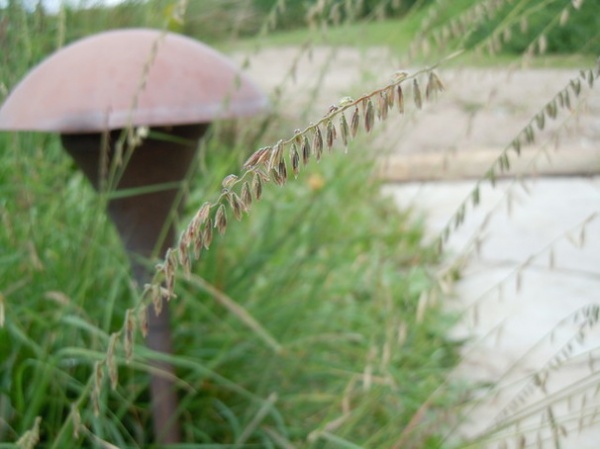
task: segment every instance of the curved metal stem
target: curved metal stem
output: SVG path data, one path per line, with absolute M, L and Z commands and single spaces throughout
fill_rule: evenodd
M 148 139 L 124 158 L 126 165 L 118 175 L 116 190 L 132 189 L 136 193 L 111 199 L 108 204 L 108 212 L 130 257 L 134 279 L 141 288 L 153 274 L 140 260 L 164 256 L 167 249 L 175 243 L 175 231 L 173 215 L 181 206 L 179 188 L 174 188 L 172 183 L 180 183 L 188 173 L 194 159 L 198 141 L 208 129 L 208 124 L 200 124 L 161 129 L 162 134 L 168 134 L 169 138 L 160 140 Z M 153 359 L 152 364 L 157 370 L 151 377 L 152 412 L 155 441 L 160 444 L 181 443 L 181 431 L 178 419 L 178 401 L 174 384 L 175 372 L 172 365 Z M 102 163 L 114 161 L 114 145 L 122 131 L 113 131 L 105 135 L 99 133 L 62 135 L 63 145 L 98 191 L 104 183 L 101 175 L 108 172 Z M 155 351 L 172 354 L 172 347 L 168 308 L 165 302 L 161 315 L 156 316 L 152 307 L 148 310 L 149 316 L 148 346 Z M 144 187 L 166 185 L 165 189 L 147 189 L 144 193 Z
M 166 362 L 155 360 L 151 363 L 160 373 L 151 375 L 151 385 L 152 409 L 155 437 L 157 442 L 165 444 L 181 442 L 181 431 L 178 419 L 178 401 L 173 380 L 176 374 L 173 366 Z M 149 329 L 147 337 L 147 346 L 155 351 L 170 354 L 172 353 L 171 333 L 168 304 L 164 303 L 161 314 L 156 316 L 152 307 L 149 307 Z

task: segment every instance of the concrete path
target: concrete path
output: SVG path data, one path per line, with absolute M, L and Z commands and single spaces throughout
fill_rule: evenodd
M 509 143 L 529 121 L 551 101 L 555 98 L 558 113 L 554 119 L 546 118 L 543 130 L 535 129 L 536 143 L 547 140 L 550 149 L 559 143 L 561 148 L 593 162 L 599 154 L 600 132 L 600 88 L 591 88 L 584 77 L 575 69 L 556 69 L 476 68 L 470 67 L 458 68 L 441 66 L 436 71 L 445 86 L 445 92 L 434 100 L 424 103 L 423 109 L 417 112 L 412 104 L 409 82 L 407 86 L 406 112 L 402 117 L 393 111 L 384 125 L 378 125 L 372 144 L 378 151 L 388 151 L 395 156 L 411 156 L 411 164 L 421 164 L 417 157 L 444 154 L 450 162 L 456 155 L 485 152 L 495 154 Z M 252 54 L 240 53 L 231 55 L 265 91 L 282 100 L 276 113 L 288 121 L 292 130 L 323 116 L 332 104 L 337 104 L 341 97 L 350 96 L 355 98 L 389 82 L 397 69 L 415 73 L 419 68 L 403 66 L 397 54 L 383 47 L 376 47 L 360 50 L 354 48 L 318 46 L 313 48 L 290 46 L 263 49 Z M 388 178 L 405 181 L 409 176 L 400 177 L 397 169 L 395 173 L 388 173 Z M 470 158 L 461 159 L 460 165 L 468 169 L 470 165 Z M 578 86 L 580 93 L 578 97 L 571 83 Z M 424 89 L 427 80 L 422 77 L 419 81 Z M 460 173 L 455 169 L 453 178 L 460 178 Z M 555 96 L 563 91 L 562 101 Z M 482 165 L 478 159 L 474 171 Z M 576 109 L 576 114 L 565 112 Z
M 506 428 L 506 446 L 490 443 L 489 448 L 558 447 L 565 449 L 600 449 L 600 338 L 599 325 L 585 325 L 596 319 L 595 310 L 600 304 L 600 178 L 547 178 L 529 181 L 522 185 L 506 180 L 499 182 L 496 189 L 482 187 L 480 207 L 468 210 L 465 223 L 450 239 L 447 254 L 449 258 L 465 255 L 464 249 L 472 237 L 481 239 L 480 257 L 469 257 L 449 305 L 465 314 L 454 335 L 458 338 L 473 337 L 457 375 L 472 381 L 497 382 L 497 390 L 481 389 L 481 401 L 460 432 L 473 437 L 518 417 L 526 440 L 517 438 L 514 426 Z M 379 175 L 387 180 L 409 182 L 390 185 L 385 189 L 403 207 L 411 207 L 426 216 L 430 235 L 436 236 L 471 192 L 475 181 L 459 181 L 468 178 L 480 178 L 505 146 L 565 87 L 573 108 L 561 107 L 556 119 L 547 118 L 543 132 L 536 127 L 535 147 L 524 148 L 522 157 L 511 159 L 512 173 L 567 175 L 600 173 L 600 88 L 591 88 L 576 70 L 514 70 L 494 68 L 441 68 L 437 71 L 447 90 L 420 111 L 408 108 L 404 116 L 392 116 L 376 127 L 369 141 L 360 141 L 358 150 L 367 145 L 379 154 L 387 154 Z M 248 73 L 269 93 L 279 92 L 282 100 L 278 113 L 292 130 L 322 116 L 330 105 L 347 95 L 355 97 L 385 84 L 396 70 L 415 71 L 400 64 L 398 57 L 386 49 L 316 48 L 287 47 L 266 49 L 251 55 L 233 55 L 240 63 L 249 58 Z M 581 87 L 580 102 L 576 102 L 571 80 Z M 552 443 L 557 434 L 565 440 L 559 447 Z M 421 185 L 417 180 L 439 181 Z M 553 427 L 552 422 L 565 423 Z
M 554 178 L 525 181 L 524 185 L 508 180 L 500 182 L 495 189 L 485 186 L 481 191 L 481 205 L 475 210 L 469 208 L 464 225 L 451 236 L 448 246 L 448 258 L 463 257 L 472 239 L 481 239 L 479 256 L 470 254 L 450 306 L 465 313 L 455 333 L 456 338 L 474 338 L 465 350 L 464 361 L 457 374 L 472 381 L 498 383 L 497 389 L 481 389 L 481 403 L 471 411 L 470 420 L 460 431 L 472 437 L 523 414 L 531 417 L 521 423 L 521 428 L 532 427 L 525 435 L 526 447 L 536 447 L 537 436 L 547 443 L 542 447 L 552 447 L 553 430 L 548 409 L 563 426 L 553 431 L 561 436 L 562 449 L 598 449 L 600 445 L 600 336 L 597 309 L 600 305 L 600 178 Z M 413 207 L 416 213 L 426 215 L 429 236 L 437 236 L 472 190 L 474 182 L 412 184 L 389 185 L 385 189 L 401 207 Z M 509 435 L 507 448 L 520 447 L 514 426 L 509 426 L 502 435 Z M 548 407 L 548 397 L 557 400 Z M 503 447 L 492 444 L 490 448 Z

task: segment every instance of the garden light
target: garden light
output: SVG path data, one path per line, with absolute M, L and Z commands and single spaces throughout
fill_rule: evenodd
M 128 29 L 101 33 L 78 41 L 60 50 L 37 66 L 16 86 L 0 109 L 0 130 L 59 132 L 64 146 L 97 191 L 109 191 L 108 211 L 131 260 L 134 278 L 141 287 L 150 280 L 152 271 L 148 269 L 147 260 L 153 256 L 162 257 L 175 240 L 173 215 L 181 206 L 181 184 L 192 165 L 199 141 L 212 121 L 255 114 L 267 106 L 266 96 L 226 58 L 206 45 L 181 35 L 151 29 Z M 177 402 L 172 380 L 173 368 L 166 363 L 154 361 L 154 367 L 164 374 L 152 376 L 153 419 L 157 443 L 173 443 L 182 440 L 176 420 Z M 159 317 L 150 309 L 147 343 L 154 351 L 171 352 L 168 309 L 165 304 Z

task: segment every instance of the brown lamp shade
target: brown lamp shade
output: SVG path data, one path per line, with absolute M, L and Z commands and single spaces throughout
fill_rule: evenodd
M 215 120 L 255 114 L 267 106 L 267 97 L 225 57 L 204 44 L 181 35 L 148 29 L 129 29 L 104 32 L 78 41 L 53 54 L 31 71 L 14 89 L 0 110 L 0 129 L 10 130 L 50 131 L 64 133 L 85 133 L 136 126 L 161 126 L 211 122 Z
M 183 202 L 177 183 L 185 178 L 197 152 L 197 143 L 214 120 L 255 114 L 267 106 L 267 97 L 225 57 L 202 43 L 180 35 L 147 29 L 130 29 L 101 33 L 76 42 L 55 53 L 32 70 L 15 88 L 0 109 L 0 130 L 48 131 L 60 133 L 65 147 L 97 190 L 101 187 L 100 170 L 103 155 L 112 161 L 122 129 L 132 126 L 153 127 L 169 138 L 146 138 L 130 153 L 115 190 L 162 186 L 159 190 L 110 199 L 107 210 L 130 256 L 135 279 L 142 285 L 150 280 L 152 272 L 142 261 L 153 256 L 164 257 L 166 250 L 175 243 L 175 224 L 172 219 Z M 151 363 L 158 373 L 151 376 L 152 407 L 155 437 L 158 444 L 181 442 L 174 368 L 164 361 L 151 359 Z M 156 352 L 172 353 L 168 308 L 165 302 L 162 314 L 149 313 L 148 346 Z

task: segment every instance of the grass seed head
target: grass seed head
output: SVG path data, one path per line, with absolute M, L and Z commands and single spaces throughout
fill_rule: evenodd
M 564 90 L 563 93 L 564 103 L 565 107 L 569 110 L 572 110 L 571 103 L 570 94 L 568 90 Z
M 547 104 L 546 109 L 545 107 L 546 112 L 550 118 L 555 119 L 558 113 L 558 109 L 555 98 L 554 100 L 553 100 Z
M 564 91 L 561 91 L 558 96 L 558 99 L 559 107 L 563 108 L 564 107 L 565 107 Z
M 40 425 L 42 420 L 40 416 L 37 416 L 35 419 L 34 425 L 32 429 L 26 431 L 16 442 L 16 446 L 20 449 L 34 449 L 38 443 L 40 438 Z
M 108 368 L 108 373 L 112 390 L 116 389 L 118 382 L 118 372 L 117 365 L 115 359 L 115 351 L 118 337 L 118 333 L 115 332 L 111 334 L 109 342 L 107 353 L 106 361 Z
M 306 135 L 303 137 L 301 149 L 303 165 L 306 166 L 308 163 L 310 159 L 311 152 L 311 148 L 310 143 Z
M 125 319 L 124 339 L 123 343 L 126 357 L 127 364 L 131 361 L 133 353 L 134 336 L 135 326 L 135 321 L 132 315 L 132 310 L 128 309 L 126 312 Z
M 473 190 L 472 195 L 472 203 L 474 207 L 478 206 L 480 201 L 480 191 L 479 187 L 477 187 Z
M 257 173 L 253 178 L 252 182 L 252 186 L 254 191 L 254 197 L 259 201 L 262 195 L 262 183 L 260 174 Z
M 241 198 L 242 202 L 246 205 L 246 208 L 250 208 L 249 207 L 252 203 L 252 195 L 249 183 L 246 181 L 244 181 L 241 191 Z
M 268 168 L 269 170 L 278 167 L 280 163 L 283 158 L 283 141 L 281 138 L 273 148 L 271 152 L 271 156 L 269 161 Z
M 151 296 L 154 312 L 157 317 L 161 314 L 163 306 L 163 298 L 160 286 L 158 286 L 154 285 L 151 290 Z
M 165 286 L 164 297 L 168 302 L 175 295 L 173 295 L 175 280 L 175 265 L 171 263 L 166 263 L 164 271 L 164 280 Z M 158 297 L 163 300 L 163 293 L 159 289 L 159 293 Z M 159 304 L 162 309 L 162 301 L 158 301 Z M 161 312 L 159 311 L 161 310 L 157 311 L 157 315 Z
M 368 134 L 372 128 L 374 124 L 374 114 L 375 116 L 373 104 L 371 100 L 370 99 L 367 103 L 365 114 L 365 128 Z
M 434 71 L 429 72 L 428 81 L 426 87 L 426 98 L 429 100 L 439 92 L 441 92 L 445 89 L 439 77 L 435 73 Z
M 73 404 L 71 406 L 71 415 L 73 418 L 73 438 L 78 439 L 80 435 L 80 431 L 82 427 L 82 425 L 81 416 L 78 408 Z
M 242 170 L 249 170 L 255 167 L 260 164 L 264 163 L 266 159 L 270 156 L 270 152 L 271 148 L 269 147 L 262 147 L 251 155 L 242 166 Z
M 360 120 L 360 113 L 358 107 L 356 107 L 353 112 L 353 114 L 351 120 L 351 128 L 350 126 L 351 132 L 351 136 L 354 138 L 356 135 L 359 126 Z
M 335 139 L 337 136 L 337 132 L 331 120 L 330 119 L 327 123 L 326 130 L 326 142 L 328 150 L 331 150 Z
M 528 29 L 528 23 L 527 16 L 523 15 L 521 18 L 520 23 L 520 30 L 523 34 L 527 33 Z
M 570 83 L 571 87 L 576 96 L 580 96 L 579 95 L 581 91 L 581 83 L 580 79 L 574 79 L 570 81 Z
M 545 126 L 545 115 L 543 111 L 541 112 L 539 112 L 535 117 L 536 123 L 539 130 L 543 130 Z
M 99 417 L 100 411 L 100 396 L 102 387 L 103 377 L 103 363 L 100 361 L 96 361 L 94 367 L 94 387 L 92 393 L 92 399 L 94 415 Z
M 177 264 L 177 258 L 175 253 L 173 249 L 169 248 L 166 253 L 164 260 L 163 269 L 165 277 L 168 286 L 172 282 L 168 281 L 174 277 Z
M 535 140 L 535 134 L 533 128 L 531 124 L 526 127 L 524 131 L 525 135 L 525 140 L 526 144 L 531 145 Z
M 538 42 L 538 50 L 540 55 L 546 53 L 548 42 L 547 44 L 547 39 L 544 33 L 539 37 Z
M 183 247 L 187 247 L 193 240 L 197 232 L 197 228 L 194 224 L 193 218 L 189 226 L 183 231 L 182 232 L 179 239 L 179 248 Z
M 290 159 L 292 167 L 292 170 L 294 174 L 294 177 L 298 178 L 297 177 L 299 173 L 300 160 L 300 156 L 298 151 L 297 146 L 294 142 L 290 149 Z
M 380 120 L 384 120 L 387 118 L 389 105 L 386 92 L 381 92 L 378 97 L 378 111 L 377 113 Z
M 184 240 L 182 239 L 180 242 L 177 254 L 178 258 L 179 265 L 183 267 L 184 271 L 189 274 L 191 268 L 189 255 L 188 246 Z
M 340 132 L 342 141 L 346 149 L 347 149 L 348 145 L 350 130 L 345 116 L 342 112 L 340 119 Z
M 202 249 L 204 245 L 204 240 L 203 235 L 200 231 L 194 240 L 193 249 L 193 255 L 195 260 L 199 260 L 202 252 Z
M 225 189 L 229 189 L 237 182 L 238 178 L 239 177 L 234 174 L 230 174 L 223 179 L 222 183 L 222 187 Z
M 243 212 L 246 210 L 241 200 L 235 192 L 231 192 L 227 195 L 227 199 L 235 217 L 238 221 L 241 220 Z
M 408 72 L 402 71 L 396 71 L 393 75 L 392 79 L 393 83 L 399 83 L 408 77 Z
M 133 353 L 133 341 L 135 325 L 131 316 L 131 313 L 128 309 L 129 316 L 131 320 L 131 324 L 126 318 L 125 323 L 126 323 L 125 336 L 125 354 L 129 353 L 128 359 L 131 360 L 131 356 Z M 139 310 L 137 318 L 139 327 L 143 337 L 146 338 L 148 335 L 148 309 L 145 307 L 143 307 Z
M 417 80 L 415 78 L 413 81 L 413 88 L 414 102 L 417 109 L 421 109 L 422 107 L 422 98 L 421 94 L 420 87 Z
M 211 206 L 210 202 L 205 202 L 200 208 L 197 213 L 195 217 L 195 221 L 196 221 L 198 226 L 200 226 L 205 223 L 210 214 Z
M 341 8 L 341 4 L 339 3 L 335 3 L 331 8 L 329 15 L 329 19 L 330 19 L 334 26 L 338 26 L 341 22 L 342 18 Z
M 569 19 L 569 9 L 570 8 L 566 7 L 561 11 L 559 22 L 560 26 L 565 26 Z
M 319 161 L 322 155 L 323 149 L 323 138 L 322 133 L 319 126 L 315 126 L 315 131 L 313 137 L 313 149 L 315 156 L 316 160 Z
M 394 86 L 390 86 L 385 93 L 388 104 L 388 109 L 390 109 L 394 107 L 395 101 L 395 97 Z
M 400 114 L 404 114 L 404 99 L 403 90 L 401 85 L 398 85 L 396 89 L 397 99 L 397 107 Z
M 519 155 L 521 154 L 521 142 L 519 138 L 518 137 L 514 139 L 511 144 L 516 154 Z
M 346 96 L 339 100 L 339 107 L 345 107 L 351 105 L 354 101 L 352 97 Z
M 204 229 L 203 227 L 202 238 L 203 244 L 205 249 L 208 250 L 212 242 L 213 236 L 213 227 L 214 227 L 212 218 L 209 218 L 205 224 Z
M 300 129 L 298 128 L 294 130 L 294 140 L 297 145 L 301 145 L 302 141 L 302 133 Z
M 218 229 L 219 234 L 223 235 L 225 233 L 227 226 L 227 217 L 226 210 L 224 204 L 220 204 L 215 215 L 215 222 L 214 226 Z
M 279 164 L 276 171 L 280 180 L 280 185 L 284 185 L 287 180 L 287 175 L 288 177 L 287 170 L 287 166 L 284 160 L 282 159 L 279 163 Z

